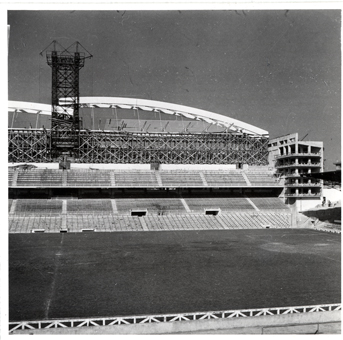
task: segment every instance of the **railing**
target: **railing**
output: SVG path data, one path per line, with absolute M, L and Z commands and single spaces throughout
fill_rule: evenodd
M 297 166 L 305 167 L 310 166 L 317 166 L 315 167 L 320 166 L 322 165 L 319 163 L 314 163 L 311 162 L 307 163 L 298 163 Z
M 319 163 L 289 163 L 287 164 L 275 165 L 276 168 L 280 168 L 295 167 L 319 167 L 322 165 Z
M 301 173 L 295 174 L 297 173 L 293 173 L 289 174 L 285 174 L 286 179 L 288 177 L 299 177 L 306 176 L 310 177 L 311 175 L 311 173 Z
M 240 318 L 266 316 L 271 316 L 291 314 L 313 313 L 335 311 L 341 311 L 341 304 L 328 304 L 324 305 L 316 305 L 293 307 L 264 308 L 258 309 L 231 310 L 188 313 L 166 314 L 148 315 L 113 317 L 93 318 L 58 319 L 54 320 L 24 321 L 9 322 L 9 334 L 17 330 L 31 330 L 57 328 L 92 327 L 119 325 L 126 325 L 150 323 L 171 322 L 177 322 L 212 319 L 221 319 Z
M 285 186 L 290 187 L 290 186 L 293 187 L 314 187 L 312 186 L 320 187 L 321 185 L 321 183 L 285 183 Z
M 322 231 L 330 233 L 334 233 L 341 234 L 341 230 L 337 229 L 332 229 L 325 227 L 319 227 L 313 226 L 312 229 L 320 231 Z
M 317 192 L 319 193 L 309 193 L 311 194 L 307 193 L 308 194 L 303 193 L 295 194 L 295 193 L 293 194 L 289 193 L 285 193 L 285 197 L 320 197 L 321 193 L 322 192 Z
M 294 153 L 282 155 L 274 155 L 275 159 L 278 159 L 290 157 L 303 157 L 301 156 L 308 157 L 320 157 L 322 155 L 319 151 L 319 153 Z

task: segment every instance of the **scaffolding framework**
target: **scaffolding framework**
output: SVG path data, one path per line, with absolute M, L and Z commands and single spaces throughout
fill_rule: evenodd
M 50 148 L 52 157 L 57 158 L 62 155 L 74 156 L 74 150 L 78 148 L 79 144 L 78 131 L 80 130 L 79 105 L 79 70 L 84 67 L 85 59 L 92 57 L 77 41 L 66 49 L 55 41 L 53 41 L 45 50 L 52 47 L 52 51 L 46 51 L 47 64 L 52 68 L 52 94 L 51 139 Z M 80 51 L 81 47 L 84 51 Z
M 50 131 L 46 130 L 11 129 L 8 129 L 8 161 L 12 163 L 16 163 L 29 162 L 39 163 L 52 162 L 50 141 L 51 141 L 51 135 Z
M 78 163 L 120 163 L 149 164 L 153 163 L 166 164 L 233 164 L 268 165 L 268 138 L 264 137 L 257 138 L 238 134 L 170 134 L 156 133 L 152 134 L 140 133 L 124 133 L 93 131 L 79 130 L 76 136 L 70 138 L 79 138 L 79 147 L 74 150 L 74 161 Z M 54 158 L 50 151 L 51 149 L 52 131 L 16 129 L 9 129 L 9 162 L 52 162 Z M 57 136 L 61 141 L 64 137 L 64 131 L 56 131 Z

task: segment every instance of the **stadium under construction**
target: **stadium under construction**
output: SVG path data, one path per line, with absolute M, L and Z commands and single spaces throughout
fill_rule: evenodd
M 92 55 L 77 42 L 66 49 L 55 41 L 45 51 L 47 63 L 52 69 L 52 104 L 10 101 L 8 105 L 9 269 L 9 332 L 13 334 L 142 334 L 185 333 L 340 333 L 340 219 L 337 212 L 333 213 L 324 228 L 319 228 L 318 221 L 301 213 L 323 203 L 323 181 L 311 175 L 323 172 L 323 143 L 303 141 L 293 134 L 270 140 L 268 131 L 227 116 L 187 106 L 145 99 L 113 97 L 79 97 L 79 72 Z M 340 202 L 332 202 L 332 210 L 340 208 Z

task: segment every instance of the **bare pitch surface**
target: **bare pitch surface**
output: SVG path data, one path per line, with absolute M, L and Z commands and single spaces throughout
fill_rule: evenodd
M 220 310 L 309 305 L 337 303 L 341 302 L 341 290 L 340 235 L 304 229 L 270 229 L 262 230 L 181 231 L 56 234 L 9 234 L 9 321 L 67 318 L 157 314 Z

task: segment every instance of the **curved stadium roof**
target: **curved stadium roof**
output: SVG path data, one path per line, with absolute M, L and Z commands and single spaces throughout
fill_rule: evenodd
M 268 136 L 268 131 L 262 129 L 247 123 L 219 114 L 187 106 L 157 101 L 143 99 L 114 97 L 80 97 L 80 107 L 99 108 L 115 108 L 117 107 L 123 109 L 137 109 L 149 112 L 160 112 L 165 114 L 181 116 L 192 119 L 201 120 L 207 123 L 223 127 L 232 132 L 237 132 L 260 136 Z M 51 105 L 27 102 L 8 101 L 9 112 L 15 112 L 32 113 L 50 115 L 51 113 Z M 61 103 L 68 102 L 68 98 L 64 98 Z

